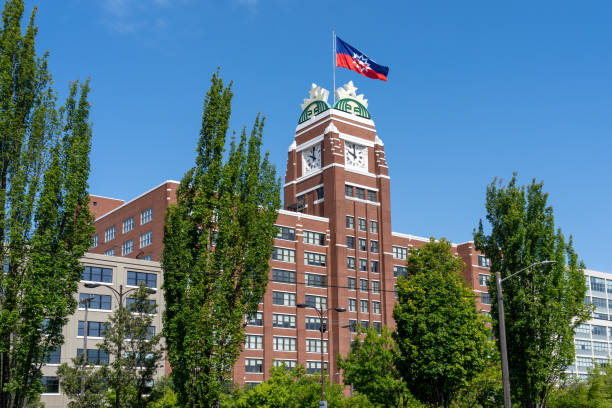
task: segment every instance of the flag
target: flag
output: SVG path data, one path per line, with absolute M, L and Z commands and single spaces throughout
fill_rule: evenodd
M 369 78 L 387 81 L 387 77 L 389 68 L 378 64 L 363 53 L 342 40 L 336 36 L 336 66 L 346 68 L 354 71 Z

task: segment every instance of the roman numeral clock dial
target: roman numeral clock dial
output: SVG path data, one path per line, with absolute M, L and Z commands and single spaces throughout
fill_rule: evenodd
M 321 168 L 321 147 L 320 143 L 315 145 L 307 148 L 302 151 L 303 175 L 309 174 Z
M 345 166 L 363 170 L 367 170 L 367 147 L 346 141 L 345 144 Z

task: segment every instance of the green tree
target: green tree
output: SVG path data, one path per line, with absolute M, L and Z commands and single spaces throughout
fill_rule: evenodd
M 37 58 L 35 48 L 36 26 L 34 9 L 23 34 L 21 24 L 24 11 L 23 1 L 7 0 L 4 5 L 0 35 L 0 239 L 4 273 L 0 274 L 1 295 L 0 300 L 0 407 L 20 407 L 35 399 L 42 390 L 40 367 L 46 355 L 63 342 L 62 328 L 77 306 L 74 296 L 82 270 L 79 259 L 91 245 L 92 219 L 88 209 L 88 185 L 91 127 L 89 123 L 88 81 L 79 87 L 78 83 L 71 83 L 65 106 L 56 110 L 56 96 L 50 86 L 50 76 L 47 70 L 47 55 Z
M 372 328 L 365 330 L 359 325 L 357 336 L 351 345 L 351 351 L 346 358 L 338 357 L 338 368 L 343 370 L 344 383 L 353 386 L 355 390 L 365 395 L 372 403 L 390 407 L 413 406 L 412 398 L 403 382 L 395 364 L 398 357 L 398 350 L 389 328 L 384 326 L 380 335 Z
M 584 266 L 573 249 L 571 237 L 568 243 L 559 229 L 555 230 L 552 206 L 547 205 L 547 194 L 543 192 L 543 184 L 534 182 L 527 186 L 517 186 L 516 173 L 507 186 L 495 181 L 488 186 L 486 194 L 486 218 L 490 225 L 486 234 L 482 222 L 474 234 L 476 248 L 484 253 L 491 260 L 491 273 L 500 272 L 503 278 L 536 262 L 552 259 L 555 263 L 532 268 L 504 282 L 503 291 L 511 388 L 513 399 L 526 408 L 546 406 L 547 395 L 560 379 L 567 366 L 574 360 L 574 328 L 589 317 L 589 307 L 584 303 L 586 288 L 583 272 Z M 493 325 L 498 339 L 499 330 L 495 280 L 491 279 L 489 286 L 492 302 Z
M 612 366 L 609 365 L 605 367 L 595 367 L 586 380 L 571 380 L 563 384 L 558 388 L 553 389 L 548 401 L 547 406 L 551 408 L 612 408 Z
M 58 367 L 57 374 L 64 395 L 69 399 L 68 408 L 101 408 L 106 406 L 105 395 L 108 388 L 107 380 L 108 372 L 106 366 L 96 369 L 93 363 L 85 363 L 85 353 L 72 359 L 72 366 L 66 363 L 64 363 Z
M 501 368 L 499 352 L 495 348 L 493 341 L 489 341 L 489 360 L 485 368 L 472 379 L 464 390 L 461 391 L 456 400 L 454 406 L 465 408 L 497 408 L 503 406 L 503 394 Z
M 115 407 L 146 407 L 148 400 L 147 395 L 156 372 L 163 357 L 163 352 L 160 343 L 161 337 L 160 333 L 155 334 L 150 331 L 156 306 L 149 301 L 150 290 L 142 282 L 140 286 L 131 296 L 132 301 L 127 307 L 122 304 L 116 309 L 109 319 L 109 323 L 104 333 L 104 340 L 100 348 L 115 357 L 109 366 L 108 375 L 108 384 L 112 393 L 113 401 L 108 402 Z
M 231 370 L 239 355 L 244 338 L 244 315 L 254 313 L 266 290 L 270 256 L 276 231 L 274 225 L 280 205 L 280 184 L 267 153 L 262 160 L 260 150 L 262 142 L 263 121 L 258 116 L 249 137 L 243 128 L 238 141 L 232 139 L 225 163 L 224 156 L 232 96 L 231 85 L 226 88 L 216 72 L 204 101 L 202 124 L 197 149 L 196 166 L 186 173 L 177 191 L 177 204 L 169 208 L 166 216 L 163 257 L 165 302 L 164 327 L 169 361 L 173 369 L 171 374 L 181 406 L 211 406 L 218 398 L 222 385 L 231 379 Z
M 420 249 L 411 249 L 407 261 L 407 279 L 398 279 L 398 301 L 393 314 L 397 327 L 394 337 L 399 349 L 399 356 L 397 366 L 411 393 L 422 402 L 440 406 L 448 407 L 462 389 L 485 367 L 487 359 L 487 340 L 488 332 L 483 319 L 476 310 L 473 292 L 466 286 L 461 274 L 463 267 L 463 261 L 452 254 L 450 244 L 443 239 L 437 242 L 432 239 Z

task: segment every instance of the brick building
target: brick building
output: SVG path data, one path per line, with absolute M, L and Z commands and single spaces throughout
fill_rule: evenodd
M 284 209 L 280 210 L 277 221 L 279 231 L 270 263 L 269 285 L 258 314 L 249 320 L 244 350 L 234 369 L 234 380 L 239 383 L 259 383 L 268 376 L 268 368 L 283 361 L 290 366 L 301 363 L 312 373 L 320 370 L 320 351 L 323 346 L 333 380 L 338 382 L 335 355 L 348 353 L 355 324 L 370 325 L 377 329 L 382 325 L 393 326 L 392 312 L 395 300 L 396 277 L 406 272 L 404 265 L 408 248 L 423 246 L 429 239 L 392 231 L 390 200 L 390 180 L 383 142 L 378 136 L 363 95 L 355 95 L 356 88 L 350 82 L 336 91 L 336 101 L 333 107 L 327 103 L 328 91 L 313 84 L 309 98 L 305 99 L 294 139 L 289 148 L 284 187 Z M 96 234 L 91 252 L 147 260 L 159 261 L 162 248 L 164 215 L 168 204 L 176 201 L 177 181 L 167 181 L 128 202 L 93 195 L 90 206 L 96 215 Z M 490 309 L 486 283 L 489 277 L 488 261 L 475 250 L 472 241 L 452 246 L 465 263 L 464 274 L 467 283 L 478 294 L 477 303 L 481 311 Z M 330 311 L 324 343 L 320 343 L 320 320 L 315 310 L 295 307 L 299 302 L 325 309 L 343 307 L 347 312 Z

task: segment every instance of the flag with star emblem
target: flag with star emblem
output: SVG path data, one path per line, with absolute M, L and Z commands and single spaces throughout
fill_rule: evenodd
M 387 77 L 389 68 L 378 64 L 363 53 L 342 40 L 336 36 L 336 66 L 349 69 L 369 78 L 387 81 Z

